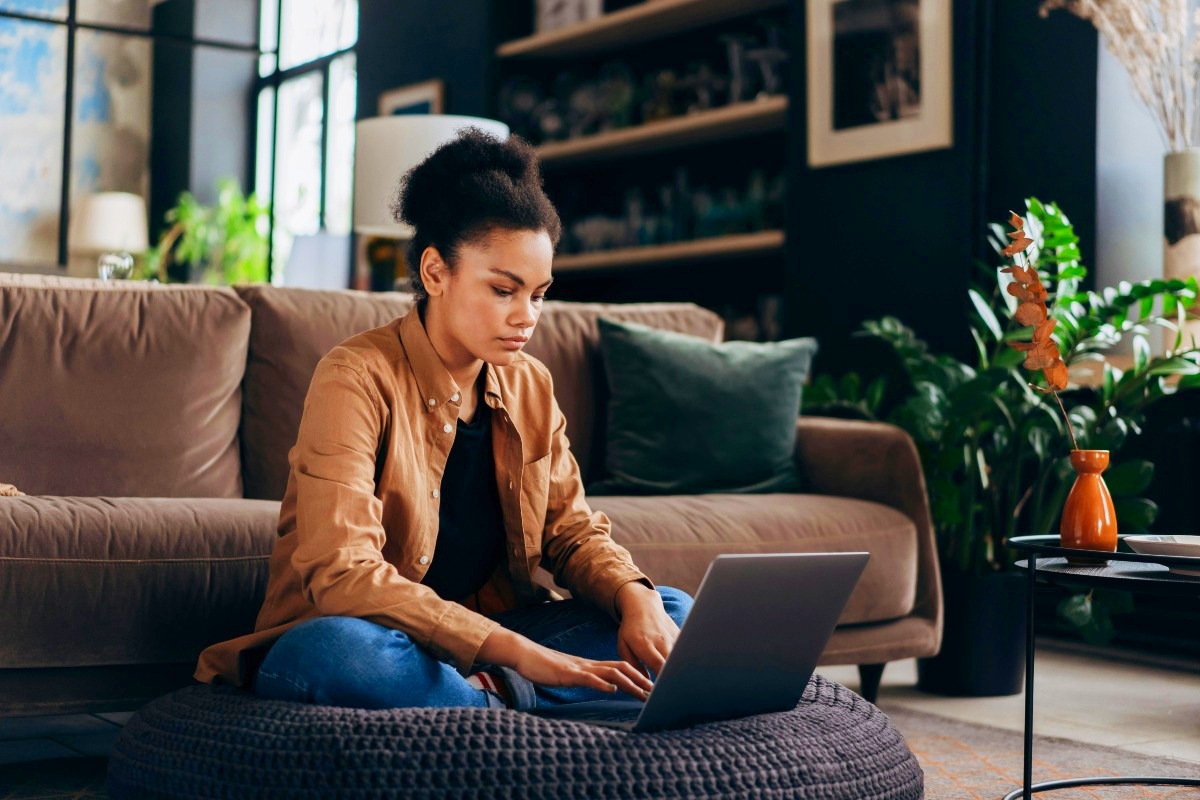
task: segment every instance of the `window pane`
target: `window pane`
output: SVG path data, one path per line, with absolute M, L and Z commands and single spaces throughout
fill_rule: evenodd
M 66 27 L 0 18 L 0 162 L 3 166 L 4 179 L 0 183 L 0 262 L 56 264 L 62 173 L 62 147 L 64 118 Z
M 351 46 L 356 42 L 358 27 L 358 0 L 283 0 L 283 16 L 281 30 L 280 57 L 280 68 L 285 69 Z
M 147 38 L 80 30 L 76 33 L 76 48 L 72 148 L 71 195 L 72 209 L 85 196 L 96 192 L 121 191 L 149 197 L 149 149 L 151 82 L 151 42 Z
M 281 84 L 278 97 L 278 128 L 274 176 L 272 277 L 274 282 L 282 282 L 284 266 L 290 253 L 292 240 L 296 235 L 317 233 L 320 225 L 321 161 L 321 136 L 323 116 L 322 77 L 319 72 L 313 72 Z
M 351 230 L 351 209 L 355 131 L 354 125 L 356 104 L 356 65 L 354 53 L 350 53 L 332 62 L 330 68 L 330 99 L 328 145 L 326 157 L 326 215 L 325 224 L 328 231 L 338 235 L 348 235 Z
M 268 203 L 272 194 L 272 185 L 273 165 L 271 161 L 272 147 L 274 136 L 274 126 L 273 109 L 275 93 L 273 87 L 268 87 L 259 92 L 256 131 L 255 180 L 253 190 L 261 203 Z
M 273 52 L 277 50 L 278 44 L 278 0 L 260 0 L 260 15 L 259 50 L 265 52 Z
M 0 0 L 0 10 L 11 11 L 54 19 L 66 19 L 68 11 L 68 0 Z
M 150 27 L 151 17 L 151 4 L 141 0 L 77 0 L 76 18 L 79 22 L 122 26 L 145 30 Z

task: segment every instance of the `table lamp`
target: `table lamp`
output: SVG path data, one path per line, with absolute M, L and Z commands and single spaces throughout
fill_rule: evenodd
M 102 279 L 127 278 L 132 274 L 133 262 L 132 253 L 142 253 L 148 249 L 147 215 L 144 199 L 136 194 L 121 192 L 102 192 L 86 196 L 80 201 L 71 218 L 69 229 L 69 251 L 74 255 L 98 256 L 98 274 Z
M 454 139 L 463 127 L 476 127 L 501 139 L 507 139 L 509 131 L 508 125 L 489 119 L 456 115 L 407 114 L 364 119 L 356 123 L 354 211 L 354 231 L 361 235 L 406 240 L 410 239 L 413 232 L 411 228 L 394 220 L 389 209 L 401 177 L 444 143 Z M 387 283 L 394 282 L 394 274 Z

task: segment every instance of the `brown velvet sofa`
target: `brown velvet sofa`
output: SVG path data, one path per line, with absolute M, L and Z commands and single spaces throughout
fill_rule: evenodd
M 332 346 L 356 332 L 383 324 L 410 309 L 408 295 L 250 287 L 227 288 L 91 281 L 0 273 L 0 481 L 26 492 L 0 501 L 0 716 L 127 709 L 190 682 L 199 652 L 210 644 L 251 631 L 265 591 L 268 562 L 304 396 L 315 364 Z M 612 535 L 654 581 L 695 593 L 708 563 L 719 553 L 869 550 L 873 556 L 821 661 L 828 664 L 881 665 L 895 659 L 936 653 L 941 635 L 941 593 L 924 482 L 912 441 L 895 426 L 800 417 L 796 429 L 795 454 L 812 494 L 595 497 L 591 503 L 613 519 Z M 585 483 L 603 473 L 605 386 L 596 348 L 596 317 L 601 314 L 720 340 L 724 329 L 718 316 L 691 304 L 602 305 L 549 302 L 527 351 L 550 367 Z M 568 596 L 543 570 L 538 578 L 560 597 Z M 882 667 L 865 669 L 867 689 Z

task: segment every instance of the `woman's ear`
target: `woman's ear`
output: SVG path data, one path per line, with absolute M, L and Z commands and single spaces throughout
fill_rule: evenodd
M 449 276 L 449 270 L 437 248 L 431 245 L 426 247 L 422 253 L 419 266 L 421 281 L 428 296 L 438 296 L 444 292 L 446 282 Z

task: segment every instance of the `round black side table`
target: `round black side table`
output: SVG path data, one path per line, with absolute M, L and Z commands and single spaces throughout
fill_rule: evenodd
M 1094 551 L 1060 547 L 1058 535 L 1034 535 L 1010 538 L 1009 546 L 1029 556 L 1015 565 L 1027 572 L 1027 648 L 1026 652 L 1023 786 L 1008 793 L 1002 800 L 1029 799 L 1036 793 L 1083 786 L 1108 785 L 1167 785 L 1200 786 L 1200 779 L 1176 777 L 1148 777 L 1128 776 L 1098 777 L 1051 781 L 1034 784 L 1032 780 L 1035 639 L 1034 635 L 1035 593 L 1038 582 L 1060 586 L 1117 588 L 1129 591 L 1200 597 L 1200 578 L 1169 572 L 1170 566 L 1200 570 L 1200 557 L 1143 555 L 1131 552 L 1098 553 Z M 1108 560 L 1108 564 L 1080 565 L 1068 563 L 1067 557 L 1094 559 L 1098 556 Z

